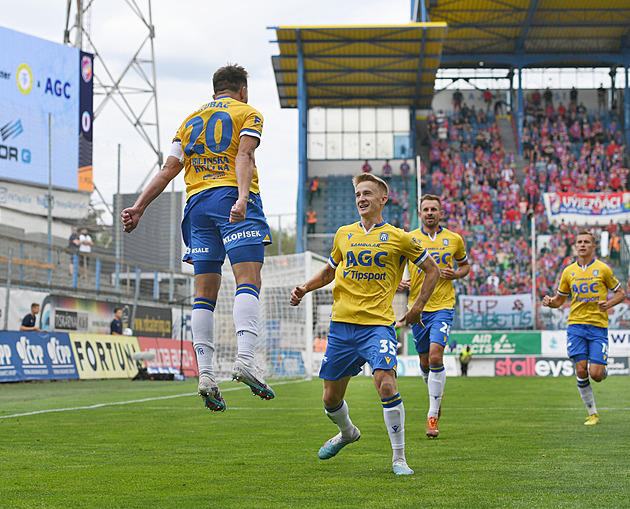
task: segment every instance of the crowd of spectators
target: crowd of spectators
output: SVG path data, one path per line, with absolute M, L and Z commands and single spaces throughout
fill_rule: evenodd
M 613 102 L 609 111 L 598 93 L 598 109 L 589 110 L 578 98 L 577 89 L 570 90 L 568 104 L 554 103 L 554 93 L 548 89 L 541 93 L 533 92 L 526 97 L 522 140 L 526 166 L 517 168 L 515 153 L 507 151 L 489 101 L 484 108 L 467 107 L 459 90 L 453 94 L 454 113 L 432 112 L 427 119 L 429 151 L 427 165 L 421 171 L 423 192 L 442 196 L 445 227 L 459 233 L 466 241 L 471 262 L 470 276 L 454 282 L 457 292 L 469 295 L 506 295 L 532 292 L 530 219 L 535 216 L 537 235 L 545 235 L 546 244 L 537 254 L 536 293 L 538 297 L 555 293 L 562 268 L 576 258 L 571 246 L 583 225 L 548 224 L 542 193 L 565 192 L 612 192 L 630 190 L 627 151 Z M 385 178 L 391 185 L 390 199 L 385 211 L 392 224 L 408 230 L 412 212 L 408 190 L 412 176 L 407 159 L 395 170 L 388 159 L 375 168 L 365 159 L 362 172 L 373 172 Z M 607 261 L 613 265 L 618 264 L 620 240 L 612 234 L 630 234 L 630 224 L 611 225 L 590 228 L 598 238 L 607 229 L 610 238 L 612 255 Z
M 556 110 L 549 90 L 544 93 L 544 108 L 538 92 L 527 96 L 525 103 L 525 118 L 521 140 L 524 156 L 529 162 L 523 183 L 523 188 L 528 202 L 534 205 L 540 200 L 540 195 L 545 192 L 614 192 L 630 190 L 626 149 L 622 132 L 614 113 L 606 113 L 604 122 L 597 111 L 590 115 L 583 103 L 577 104 L 577 92 L 573 89 L 568 109 L 560 102 Z
M 552 91 L 534 92 L 527 98 L 522 143 L 528 163 L 521 183 L 516 177 L 515 155 L 506 153 L 499 129 L 488 111 L 469 109 L 459 101 L 457 112 L 449 117 L 440 111 L 427 117 L 430 147 L 428 168 L 422 177 L 424 191 L 442 196 L 445 226 L 463 236 L 467 243 L 471 264 L 470 276 L 455 282 L 456 290 L 467 295 L 503 295 L 532 292 L 531 244 L 529 233 L 530 218 L 537 216 L 537 234 L 548 235 L 548 243 L 537 255 L 536 293 L 540 297 L 555 293 L 561 269 L 576 258 L 571 249 L 578 231 L 584 226 L 547 223 L 542 195 L 546 192 L 610 192 L 630 190 L 624 139 L 614 112 L 589 113 L 574 89 L 570 94 L 571 101 L 566 107 L 561 103 L 554 105 Z M 616 256 L 612 227 L 620 233 L 630 233 L 630 224 L 590 228 L 599 239 L 604 228 L 609 231 L 613 255 L 608 261 L 614 265 Z

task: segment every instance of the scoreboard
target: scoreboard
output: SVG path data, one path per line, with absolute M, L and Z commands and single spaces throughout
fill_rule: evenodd
M 0 179 L 18 183 L 30 183 L 42 186 L 48 186 L 50 172 L 52 184 L 56 189 L 89 192 L 93 191 L 92 168 L 93 73 L 93 55 L 75 48 L 52 42 L 0 27 Z

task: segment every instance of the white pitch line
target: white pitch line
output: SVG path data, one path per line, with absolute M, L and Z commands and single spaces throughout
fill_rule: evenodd
M 183 394 L 141 399 L 137 400 L 123 401 L 119 402 L 103 403 L 85 406 L 54 409 L 42 410 L 18 414 L 6 415 L 0 415 L 0 419 L 4 419 L 58 412 L 95 409 L 110 406 L 124 405 L 171 399 L 192 396 L 197 396 L 197 393 L 187 393 Z M 274 386 L 305 382 L 305 378 L 300 380 L 296 380 L 281 382 L 275 382 Z M 229 392 L 238 390 L 249 389 L 249 387 L 245 385 L 242 386 L 222 389 L 222 392 Z

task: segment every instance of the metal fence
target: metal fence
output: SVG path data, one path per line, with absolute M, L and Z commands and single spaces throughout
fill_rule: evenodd
M 69 293 L 87 298 L 97 298 L 107 300 L 118 300 L 122 299 L 138 301 L 181 302 L 189 303 L 190 297 L 194 289 L 194 275 L 171 270 L 145 263 L 125 263 L 109 255 L 96 253 L 84 253 L 57 246 L 0 235 L 0 286 L 64 293 Z

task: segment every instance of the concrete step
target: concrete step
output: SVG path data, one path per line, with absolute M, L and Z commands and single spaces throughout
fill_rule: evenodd
M 517 150 L 511 119 L 508 117 L 502 116 L 498 116 L 498 122 L 499 130 L 501 134 L 503 141 L 504 146 L 506 153 L 513 152 L 516 154 Z

